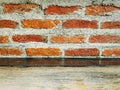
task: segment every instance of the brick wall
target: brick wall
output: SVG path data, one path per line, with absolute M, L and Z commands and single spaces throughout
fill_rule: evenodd
M 104 58 L 108 58 L 113 60 L 112 61 L 114 62 L 113 58 L 120 58 L 120 5 L 120 1 L 118 0 L 114 1 L 110 0 L 58 0 L 10 0 L 12 1 L 6 0 L 7 1 L 2 0 L 1 2 L 0 0 L 0 57 L 2 58 L 57 58 L 57 60 L 58 61 L 52 60 L 48 60 L 49 64 L 53 64 L 63 65 L 68 62 L 69 66 L 76 65 L 80 63 L 86 63 L 86 61 L 82 60 L 83 61 L 79 61 L 80 58 L 91 59 L 98 59 L 91 62 L 97 64 L 96 61 L 100 64 L 101 64 L 100 60 Z M 36 62 L 36 59 L 34 60 L 32 59 L 32 64 L 39 63 L 44 63 L 40 61 L 41 62 Z M 115 60 L 115 63 L 120 62 L 118 59 L 117 62 Z M 14 59 L 12 62 L 15 63 Z M 5 60 L 0 59 L 3 61 Z M 31 65 L 30 61 L 29 64 Z M 60 59 L 59 61 L 58 58 Z M 70 60 L 75 60 L 73 61 Z

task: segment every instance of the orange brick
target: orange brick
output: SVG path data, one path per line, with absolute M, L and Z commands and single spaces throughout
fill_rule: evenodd
M 0 20 L 0 28 L 16 28 L 18 24 L 17 22 L 10 20 Z
M 68 20 L 62 23 L 64 24 L 62 26 L 65 28 L 92 28 L 94 29 L 98 28 L 97 21 L 93 20 L 94 21 L 82 20 Z
M 8 36 L 0 36 L 0 43 L 8 43 L 9 41 Z
M 120 36 L 108 35 L 94 35 L 90 37 L 89 42 L 94 43 L 120 43 Z
M 24 12 L 30 12 L 33 8 L 36 9 L 34 8 L 39 8 L 40 6 L 36 4 L 4 4 L 3 12 L 4 11 L 6 13 L 11 13 L 15 12 L 19 13 Z
M 60 6 L 50 5 L 52 6 L 47 6 L 49 7 L 45 9 L 45 13 L 47 14 L 56 15 L 54 14 L 62 15 L 72 13 L 75 11 L 76 11 L 81 8 L 78 6 Z
M 116 48 L 112 49 L 105 49 L 102 53 L 103 56 L 120 56 L 120 48 Z
M 46 41 L 46 37 L 39 35 L 13 35 L 12 38 L 14 42 L 45 42 Z
M 101 24 L 101 28 L 104 29 L 119 29 L 120 27 L 120 22 L 104 22 Z
M 0 55 L 6 56 L 11 55 L 21 56 L 22 52 L 20 49 L 16 48 L 0 48 Z
M 22 26 L 25 28 L 37 28 L 35 29 L 43 28 L 47 29 L 52 28 L 59 24 L 60 22 L 57 20 L 45 20 L 35 19 L 33 20 L 22 20 Z
M 112 6 L 102 6 L 98 5 L 100 6 L 87 6 L 86 9 L 85 14 L 88 15 L 104 15 L 104 13 L 110 12 L 116 10 L 120 10 L 120 7 Z
M 85 39 L 84 35 L 76 35 L 74 36 L 51 36 L 51 42 L 56 43 L 83 43 Z
M 61 54 L 60 49 L 56 48 L 26 48 L 26 52 L 28 56 L 60 56 Z
M 75 49 L 65 50 L 65 56 L 99 56 L 99 50 L 95 48 L 82 48 L 80 49 Z

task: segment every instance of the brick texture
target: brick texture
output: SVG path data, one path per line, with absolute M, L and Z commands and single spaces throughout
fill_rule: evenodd
M 16 28 L 18 24 L 17 22 L 10 20 L 0 20 L 0 28 Z
M 0 61 L 0 65 L 21 66 L 21 65 L 25 66 L 76 66 L 99 65 L 118 65 L 120 61 L 114 61 L 114 58 L 120 58 L 120 8 L 118 0 L 116 2 L 112 2 L 115 0 L 109 0 L 105 1 L 101 0 L 90 0 L 89 2 L 85 2 L 88 0 L 68 0 L 69 2 L 65 0 L 46 0 L 47 2 L 44 0 L 40 0 L 38 3 L 39 0 L 0 0 L 4 2 L 0 4 L 0 58 L 6 58 Z M 2 61 L 6 59 L 8 61 Z M 106 60 L 111 59 L 113 60 Z M 21 60 L 18 59 L 21 58 Z
M 56 14 L 61 15 L 72 13 L 75 11 L 76 11 L 81 8 L 78 6 L 60 6 L 50 5 L 52 6 L 48 6 L 45 10 L 45 14 L 49 14 L 54 15 Z
M 87 6 L 86 9 L 85 14 L 88 15 L 104 15 L 104 13 L 111 12 L 111 11 L 120 10 L 120 7 L 112 6 L 102 6 L 98 5 L 100 6 Z
M 86 48 L 83 48 L 79 49 L 75 49 L 65 50 L 65 56 L 99 56 L 99 50 L 95 48 L 88 48 L 90 49 Z
M 93 20 L 95 21 L 82 20 L 65 20 L 67 21 L 63 22 L 63 26 L 62 24 L 63 28 L 90 28 L 94 29 L 98 28 L 97 21 Z
M 88 59 L 77 59 L 74 58 L 70 59 L 65 59 L 64 62 L 64 66 L 76 66 L 74 67 L 78 66 L 76 67 L 81 66 L 94 66 L 92 65 L 96 66 L 94 65 L 99 65 L 99 60 L 90 59 L 92 60 Z
M 76 35 L 74 36 L 51 36 L 51 42 L 54 43 L 83 43 L 85 39 L 84 35 Z
M 102 60 L 102 65 L 120 65 L 120 59 L 117 59 L 113 58 L 115 59 L 110 59 Z
M 9 41 L 8 36 L 0 36 L 0 43 L 8 43 Z
M 60 66 L 62 62 L 62 60 L 61 59 L 51 58 L 53 59 L 47 58 L 41 58 L 43 59 L 39 58 L 29 58 L 28 60 L 27 58 L 26 65 L 27 66 Z
M 26 52 L 28 56 L 60 56 L 61 54 L 61 53 L 60 49 L 56 48 L 26 48 Z
M 89 42 L 92 43 L 120 43 L 120 36 L 114 35 L 94 35 L 90 37 Z
M 37 29 L 42 28 L 49 29 L 54 27 L 60 23 L 59 20 L 45 20 L 36 19 L 32 20 L 22 20 L 22 24 L 23 28 L 36 28 Z
M 11 13 L 15 12 L 18 13 L 27 12 L 31 11 L 31 10 L 36 8 L 40 8 L 40 6 L 36 4 L 4 4 L 3 12 L 4 11 L 6 13 Z
M 21 58 L 12 58 L 14 59 L 10 58 L 8 61 L 8 65 L 11 66 L 24 66 L 25 64 L 25 60 Z
M 5 58 L 0 58 L 0 66 L 7 66 L 8 64 L 8 60 Z
M 120 27 L 120 22 L 104 22 L 101 24 L 101 28 L 104 29 L 119 29 Z
M 22 55 L 22 51 L 20 49 L 16 48 L 0 48 L 0 55 L 5 56 L 13 55 L 17 56 L 21 56 Z
M 105 56 L 120 56 L 120 48 L 115 48 L 113 49 L 107 49 L 103 50 L 102 55 Z
M 14 42 L 46 42 L 46 40 L 47 42 L 46 37 L 39 35 L 13 35 L 12 38 Z

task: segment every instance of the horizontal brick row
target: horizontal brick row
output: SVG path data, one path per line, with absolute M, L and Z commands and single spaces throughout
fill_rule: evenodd
M 24 58 L 18 58 L 20 59 L 15 58 L 12 58 L 6 59 L 2 58 L 1 60 L 0 58 L 0 66 L 30 66 L 28 67 L 33 66 L 31 67 L 36 66 L 76 66 L 74 67 L 83 66 L 99 66 L 103 65 L 101 66 L 108 65 L 120 65 L 120 59 L 100 59 L 102 60 L 96 59 L 84 59 L 86 58 L 82 59 L 74 58 L 68 59 L 64 59 L 64 60 L 60 58 L 59 59 L 57 58 L 26 58 L 28 59 Z
M 28 28 L 43 29 L 41 28 L 46 29 L 51 29 L 59 25 L 60 23 L 60 21 L 58 20 L 44 19 L 46 20 L 38 19 L 31 19 L 33 20 L 29 19 L 25 19 L 27 20 L 21 20 L 22 26 L 24 28 Z M 91 21 L 87 20 L 83 20 L 71 19 L 72 20 L 67 20 L 63 22 L 62 27 L 67 29 L 78 28 L 85 28 L 98 29 L 98 21 L 93 20 Z M 11 20 L 0 20 L 0 28 L 17 28 L 17 27 L 19 23 L 15 21 Z M 120 27 L 120 22 L 114 22 L 110 21 L 112 22 L 102 22 L 100 28 L 103 29 L 119 29 Z
M 44 9 L 45 14 L 52 15 L 57 15 L 55 14 L 60 15 L 68 14 L 73 13 L 75 12 L 73 11 L 79 11 L 77 10 L 82 9 L 81 6 L 61 6 L 55 5 L 51 5 L 47 7 Z M 36 4 L 4 4 L 3 9 L 4 12 L 7 13 L 11 13 L 15 12 L 18 13 L 25 12 L 29 12 L 33 9 L 40 9 L 40 5 Z M 100 5 L 89 5 L 91 6 L 86 6 L 85 13 L 85 15 L 103 15 L 108 12 L 111 12 L 116 10 L 120 10 L 120 7 L 115 6 L 111 5 L 110 7 L 110 5 L 106 6 Z
M 27 48 L 25 49 L 27 56 L 61 56 L 62 54 L 62 50 L 58 48 Z M 96 48 L 80 48 L 76 49 L 65 49 L 64 52 L 65 55 L 63 56 L 100 56 L 100 50 Z M 5 48 L 1 47 L 0 50 L 0 56 L 22 56 L 23 52 L 24 53 L 21 49 L 17 48 L 11 48 L 13 47 L 9 48 Z M 120 56 L 120 48 L 112 48 L 108 49 L 104 49 L 102 52 L 102 56 Z
M 67 35 L 69 36 L 65 35 L 51 35 L 50 38 L 50 42 L 53 43 L 57 43 L 61 44 L 66 43 L 75 43 L 73 44 L 85 43 L 85 42 L 87 38 L 85 35 Z M 31 42 L 40 42 L 47 43 L 48 41 L 48 37 L 43 35 L 32 34 L 22 35 L 16 34 L 12 36 L 13 43 L 14 42 L 24 43 Z M 120 36 L 118 35 L 91 35 L 89 38 L 88 43 L 120 43 Z M 0 35 L 0 43 L 2 44 L 11 42 L 9 40 L 9 38 L 11 37 L 7 36 Z

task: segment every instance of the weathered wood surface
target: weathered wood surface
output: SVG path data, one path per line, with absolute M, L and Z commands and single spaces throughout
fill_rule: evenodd
M 26 67 L 0 67 L 0 90 L 120 90 L 120 66 L 113 66 L 109 67 Z

